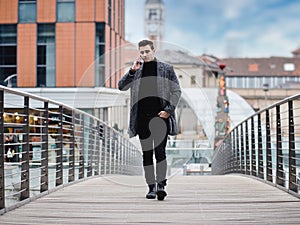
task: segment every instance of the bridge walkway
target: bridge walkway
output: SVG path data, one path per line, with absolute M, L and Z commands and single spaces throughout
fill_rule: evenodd
M 149 200 L 144 197 L 147 191 L 142 176 L 111 175 L 111 176 L 96 177 L 67 186 L 0 216 L 0 225 L 41 224 L 70 224 L 74 225 L 85 224 L 179 224 L 231 224 L 300 224 L 300 199 L 282 190 L 258 180 L 240 175 L 202 176 L 174 176 L 170 178 L 167 187 L 168 195 L 165 201 Z

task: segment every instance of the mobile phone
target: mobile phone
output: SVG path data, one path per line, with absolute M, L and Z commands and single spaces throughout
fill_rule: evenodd
M 139 61 L 137 61 L 137 64 L 142 65 L 143 64 L 143 60 L 142 59 Z

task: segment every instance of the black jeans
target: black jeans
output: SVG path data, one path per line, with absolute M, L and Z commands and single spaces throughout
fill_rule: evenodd
M 168 137 L 168 120 L 159 117 L 155 114 L 140 114 L 138 120 L 138 133 L 143 153 L 143 165 L 145 174 L 146 184 L 155 184 L 155 182 L 160 182 L 166 179 L 167 168 L 166 151 L 165 149 Z M 154 170 L 153 153 L 155 154 L 156 164 L 156 177 Z

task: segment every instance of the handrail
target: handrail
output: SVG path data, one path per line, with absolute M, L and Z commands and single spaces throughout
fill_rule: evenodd
M 133 175 L 142 173 L 142 159 L 141 153 L 136 146 L 115 129 L 109 126 L 103 121 L 87 113 L 67 105 L 45 98 L 6 87 L 0 85 L 0 214 L 24 204 L 32 199 L 56 189 L 90 177 L 111 174 L 122 174 Z
M 212 174 L 218 174 L 239 173 L 255 177 L 295 195 L 300 198 L 299 192 L 300 174 L 300 93 L 282 100 L 267 107 L 259 111 L 242 121 L 232 129 L 228 135 L 224 139 L 221 145 L 215 151 L 212 160 Z
M 268 109 L 270 109 L 276 107 L 277 105 L 281 105 L 288 102 L 289 101 L 291 101 L 296 100 L 300 98 L 300 93 L 292 96 L 290 96 L 284 99 L 274 103 L 262 109 L 261 109 L 243 120 L 238 124 L 234 127 L 236 127 L 243 123 L 252 117 L 261 113 L 267 110 Z

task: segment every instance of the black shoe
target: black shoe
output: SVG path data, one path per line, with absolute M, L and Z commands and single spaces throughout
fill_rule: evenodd
M 167 185 L 166 182 L 167 180 L 166 179 L 162 181 L 157 184 L 157 190 L 156 195 L 157 193 L 157 199 L 161 201 L 165 199 L 164 198 L 168 195 L 167 194 L 165 190 L 165 186 Z
M 149 189 L 149 190 L 146 196 L 147 199 L 155 199 L 156 197 L 156 191 L 155 184 L 150 184 L 152 185 L 148 185 Z

